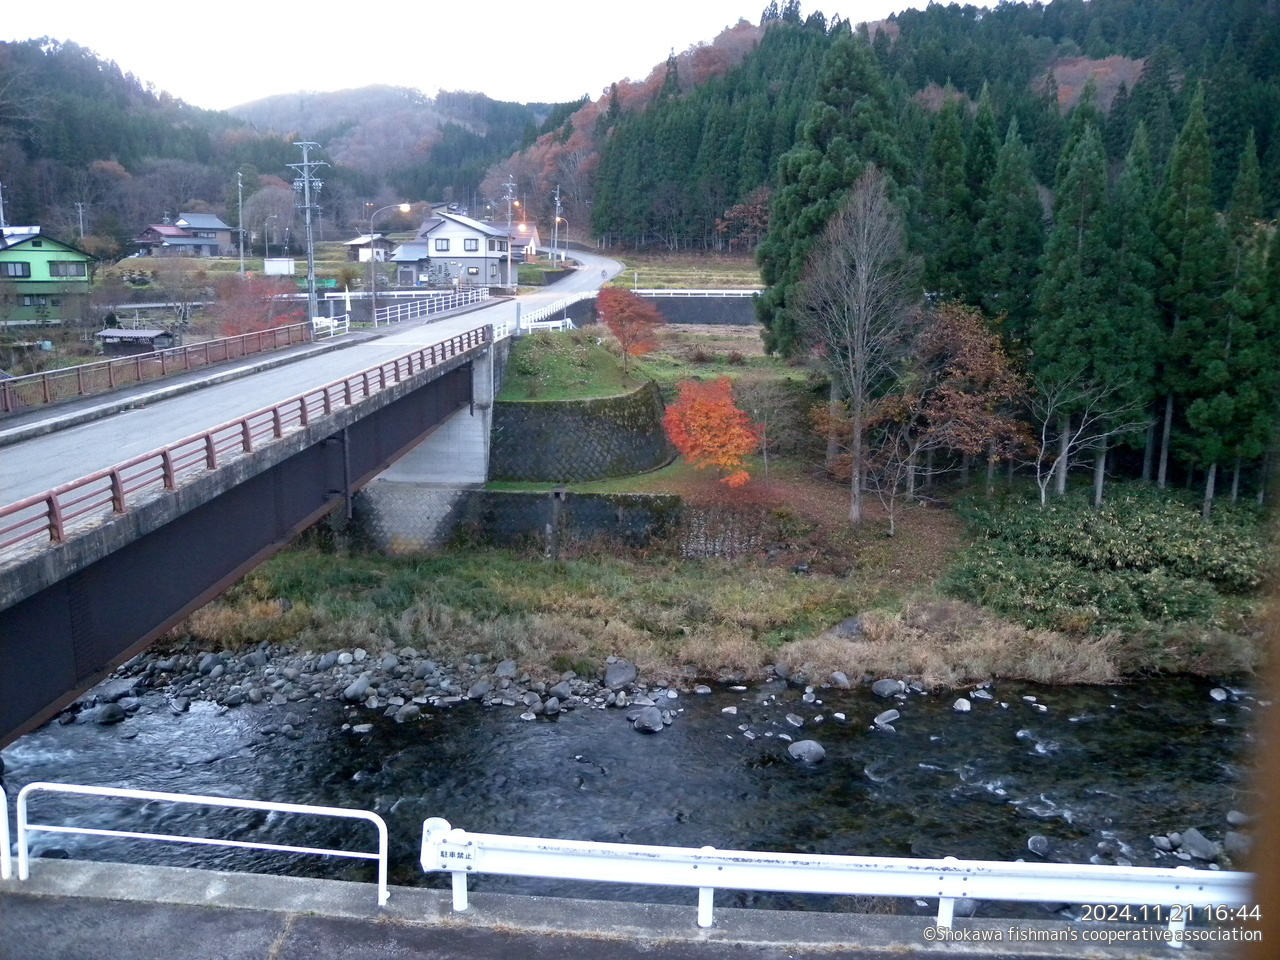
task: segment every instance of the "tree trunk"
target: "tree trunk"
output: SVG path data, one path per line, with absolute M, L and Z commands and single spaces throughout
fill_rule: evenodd
M 863 471 L 862 454 L 863 414 L 861 398 L 853 397 L 851 448 L 851 488 L 850 519 L 852 523 L 859 524 L 862 518 L 862 475 Z
M 925 474 L 923 486 L 926 490 L 931 489 L 933 483 L 935 451 L 932 448 L 927 451 L 925 469 Z
M 970 454 L 966 453 L 962 455 L 961 470 L 961 486 L 968 486 L 970 479 L 971 461 L 972 459 Z
M 1236 457 L 1234 463 L 1231 491 L 1231 503 L 1234 504 L 1238 503 L 1242 467 L 1240 457 Z
M 835 427 L 840 399 L 840 389 L 838 379 L 833 376 L 831 382 L 829 394 L 829 429 L 826 448 L 825 463 L 828 474 L 833 472 L 834 461 L 839 456 L 839 447 L 835 432 Z
M 1270 474 L 1271 456 L 1269 450 L 1264 456 L 1262 462 L 1256 495 L 1256 502 L 1258 506 L 1263 506 L 1266 500 L 1267 490 L 1270 479 Z
M 917 451 L 912 450 L 906 465 L 906 490 L 907 496 L 910 500 L 914 500 L 916 492 L 916 465 Z
M 1007 470 L 1006 474 L 1007 480 L 1007 488 L 1012 489 L 1014 484 L 1015 466 L 1013 459 L 1011 457 L 1007 464 Z
M 991 499 L 994 494 L 996 463 L 994 444 L 989 444 L 987 451 L 986 497 L 987 499 Z
M 1070 420 L 1070 415 L 1065 414 L 1060 417 L 1059 456 L 1055 468 L 1055 493 L 1060 496 L 1065 495 L 1068 467 Z
M 1205 488 L 1204 499 L 1202 509 L 1202 518 L 1207 521 L 1211 517 L 1218 464 L 1215 462 L 1208 467 Z
M 1142 482 L 1151 484 L 1153 477 L 1155 450 L 1156 426 L 1154 419 L 1148 426 L 1146 432 L 1146 441 L 1144 447 L 1142 474 Z
M 1166 399 L 1162 430 L 1161 445 L 1157 478 L 1157 487 L 1163 490 L 1167 484 L 1168 472 L 1169 450 L 1174 409 L 1174 400 L 1172 394 L 1167 394 Z
M 1094 500 L 1093 504 L 1095 509 L 1100 509 L 1103 502 L 1103 496 L 1107 457 L 1107 441 L 1105 435 L 1100 442 L 1100 446 L 1095 455 L 1094 472 Z

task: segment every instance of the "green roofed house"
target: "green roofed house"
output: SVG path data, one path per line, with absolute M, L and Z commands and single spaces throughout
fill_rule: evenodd
M 94 258 L 71 246 L 41 233 L 39 226 L 0 226 L 0 331 L 11 325 L 37 325 L 82 319 L 90 291 L 90 264 Z

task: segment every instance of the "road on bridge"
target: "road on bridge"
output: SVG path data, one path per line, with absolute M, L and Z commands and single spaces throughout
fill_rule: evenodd
M 21 500 L 274 404 L 278 402 L 482 325 L 516 322 L 516 301 L 506 300 L 487 307 L 425 323 L 413 322 L 387 336 L 204 388 L 11 445 L 0 450 L 0 506 Z M 518 298 L 524 315 L 578 292 L 595 289 L 623 268 L 615 260 L 584 253 L 574 254 L 583 267 L 549 289 Z M 219 368 L 210 368 L 208 378 L 218 377 Z M 58 410 L 50 409 L 48 419 L 57 420 Z

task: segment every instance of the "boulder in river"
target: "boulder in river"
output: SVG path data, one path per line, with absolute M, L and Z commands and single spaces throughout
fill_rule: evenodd
M 112 702 L 104 704 L 96 709 L 93 716 L 94 721 L 99 724 L 113 724 L 121 722 L 127 718 L 126 710 L 117 703 Z
M 604 679 L 605 686 L 612 690 L 618 690 L 634 682 L 637 678 L 637 668 L 632 664 L 626 661 L 618 661 L 607 666 Z
M 885 698 L 891 698 L 901 693 L 906 689 L 906 685 L 900 680 L 894 679 L 882 679 L 875 681 L 872 685 L 872 694 Z
M 368 677 L 360 676 L 345 688 L 343 695 L 345 699 L 356 702 L 363 701 L 369 693 L 370 682 Z
M 516 660 L 507 659 L 498 663 L 493 672 L 494 677 L 498 679 L 516 679 L 518 669 Z
M 1205 861 L 1213 861 L 1217 859 L 1221 852 L 1218 844 L 1210 841 L 1196 828 L 1190 828 L 1182 833 L 1182 849 L 1196 858 Z
M 664 725 L 662 712 L 656 706 L 641 707 L 633 718 L 633 728 L 640 732 L 655 733 L 661 731 Z
M 1050 850 L 1050 844 L 1048 839 L 1041 835 L 1034 835 L 1028 839 L 1027 846 L 1030 851 L 1041 857 L 1047 857 Z
M 484 679 L 471 685 L 466 694 L 467 699 L 481 699 L 492 690 L 492 684 Z
M 825 756 L 825 749 L 815 740 L 802 740 L 790 744 L 787 752 L 792 758 L 805 763 L 817 763 L 823 760 Z
M 557 714 L 561 711 L 561 700 L 555 696 L 551 696 L 542 704 L 544 714 L 548 716 L 553 716 Z
M 878 727 L 884 726 L 890 724 L 901 716 L 900 712 L 895 709 L 889 709 L 879 714 L 874 718 L 873 723 Z
M 970 712 L 972 707 L 971 703 L 968 699 L 961 697 L 956 700 L 953 705 L 953 711 L 964 713 Z

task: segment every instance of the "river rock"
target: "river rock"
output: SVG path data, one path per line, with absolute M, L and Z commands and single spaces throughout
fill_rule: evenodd
M 1028 839 L 1027 846 L 1030 851 L 1041 857 L 1048 857 L 1050 850 L 1050 844 L 1048 839 L 1041 835 L 1034 835 Z
M 972 698 L 988 701 L 992 701 L 994 699 L 992 694 L 988 690 L 982 689 L 977 689 L 972 692 Z
M 346 666 L 352 664 L 354 661 L 354 656 L 351 652 L 343 652 L 339 653 L 337 663 L 342 666 Z
M 244 663 L 251 667 L 258 668 L 265 667 L 269 661 L 269 655 L 264 651 L 259 650 L 248 654 L 244 659 Z
M 901 716 L 900 712 L 895 709 L 889 709 L 879 714 L 874 718 L 873 723 L 877 726 L 884 726 L 890 724 Z
M 1230 810 L 1226 816 L 1226 822 L 1233 827 L 1241 827 L 1249 825 L 1252 819 L 1248 814 L 1235 810 Z
M 798 728 L 804 726 L 804 719 L 801 717 L 793 713 L 788 713 L 785 717 L 786 721 L 791 725 Z
M 399 707 L 394 714 L 394 720 L 398 723 L 403 723 L 417 718 L 421 712 L 420 708 L 414 704 L 410 703 Z
M 778 662 L 773 665 L 772 669 L 775 676 L 782 680 L 787 680 L 791 674 L 790 666 L 784 662 Z
M 1252 838 L 1247 834 L 1237 831 L 1227 831 L 1223 838 L 1222 849 L 1232 860 L 1242 860 L 1250 854 L 1252 847 Z
M 561 702 L 559 698 L 551 695 L 542 705 L 544 714 L 548 716 L 553 716 L 561 712 Z
M 1182 849 L 1196 858 L 1205 861 L 1213 861 L 1217 859 L 1221 852 L 1218 844 L 1210 841 L 1196 828 L 1190 828 L 1182 833 Z
M 1218 702 L 1226 701 L 1229 697 L 1229 692 L 1222 688 L 1212 688 L 1209 694 L 1212 699 Z
M 138 681 L 132 678 L 124 678 L 105 681 L 92 691 L 99 703 L 114 703 L 132 694 L 137 686 Z
M 518 667 L 515 660 L 508 659 L 498 663 L 494 669 L 493 676 L 497 679 L 509 679 L 514 680 L 517 676 Z
M 847 675 L 842 671 L 833 671 L 830 676 L 830 681 L 832 685 L 839 688 L 846 689 L 850 686 L 850 681 Z
M 123 707 L 115 702 L 104 704 L 96 709 L 93 718 L 96 723 L 105 725 L 119 723 L 126 719 L 127 715 Z
M 338 652 L 331 651 L 322 655 L 317 663 L 316 668 L 317 672 L 325 672 L 331 669 L 338 662 Z
M 373 728 L 373 723 L 362 723 L 360 724 L 356 724 L 351 727 L 351 731 L 356 734 L 365 734 L 371 732 Z
M 399 665 L 398 657 L 392 654 L 386 654 L 381 660 L 379 664 L 380 669 L 384 672 L 389 672 L 394 670 Z
M 221 663 L 221 655 L 213 653 L 206 653 L 200 658 L 198 669 L 198 673 L 206 676 L 210 674 L 215 667 Z
M 793 758 L 805 763 L 817 763 L 823 760 L 825 756 L 825 749 L 815 740 L 802 740 L 790 744 L 788 748 L 788 754 Z
M 906 685 L 900 680 L 894 679 L 881 679 L 876 681 L 872 685 L 872 693 L 877 696 L 884 698 L 891 698 L 901 693 L 906 689 Z
M 354 663 L 361 663 L 367 658 L 368 652 L 364 648 L 356 647 L 352 654 Z
M 721 713 L 732 716 L 737 714 L 738 710 L 737 706 L 729 706 L 722 708 Z
M 970 712 L 972 707 L 971 702 L 967 699 L 962 697 L 956 700 L 953 705 L 953 711 L 964 713 Z
M 187 712 L 190 706 L 190 700 L 186 697 L 175 697 L 170 703 L 170 709 L 176 714 L 181 714 Z
M 707 695 L 712 693 L 712 690 L 710 686 L 703 684 L 697 684 L 694 689 L 694 693 L 700 695 Z
M 633 720 L 633 728 L 642 732 L 655 733 L 661 731 L 664 726 L 662 711 L 655 707 L 641 707 Z
M 637 678 L 637 668 L 632 664 L 626 661 L 618 661 L 607 666 L 604 679 L 604 685 L 612 690 L 618 690 L 634 682 Z
M 481 699 L 493 689 L 492 684 L 486 680 L 481 680 L 471 685 L 466 694 L 467 699 Z
M 361 676 L 346 687 L 343 693 L 343 697 L 348 700 L 357 702 L 362 701 L 367 697 L 369 690 L 370 682 L 368 677 Z
M 1168 853 L 1173 851 L 1173 845 L 1167 836 L 1157 835 L 1151 838 L 1156 849 L 1162 852 Z
M 570 682 L 565 679 L 551 686 L 547 692 L 550 696 L 555 697 L 563 701 L 569 698 L 572 694 L 572 690 Z

